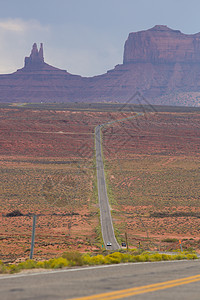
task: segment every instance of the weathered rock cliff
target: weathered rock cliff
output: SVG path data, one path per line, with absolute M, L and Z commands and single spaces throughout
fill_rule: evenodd
M 146 98 L 148 103 L 155 104 L 200 106 L 200 33 L 189 35 L 184 34 L 177 30 L 173 30 L 165 26 L 158 25 L 148 30 L 134 33 L 130 33 L 124 48 L 124 57 L 123 64 L 117 66 L 103 75 L 86 78 L 77 75 L 73 75 L 64 70 L 53 67 L 44 62 L 43 49 L 42 43 L 38 52 L 37 44 L 34 44 L 30 56 L 25 58 L 25 64 L 23 68 L 12 74 L 6 75 L 0 75 L 0 101 L 3 102 L 44 102 L 87 101 L 98 102 L 102 101 L 121 102 L 125 102 L 138 91 Z M 137 98 L 133 102 L 141 101 Z
M 151 29 L 134 33 L 130 33 L 128 38 L 125 43 L 124 52 L 124 64 L 129 63 L 163 63 L 200 63 L 200 33 L 192 35 L 187 35 L 182 33 L 178 30 L 173 30 L 165 26 L 161 25 L 157 25 Z

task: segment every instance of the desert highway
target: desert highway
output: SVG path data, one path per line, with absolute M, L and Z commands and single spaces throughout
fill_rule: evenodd
M 99 299 L 130 299 L 145 300 L 143 299 L 153 300 L 157 299 L 162 300 L 176 299 L 177 300 L 199 300 L 200 296 L 200 261 L 179 261 L 146 263 L 136 263 L 90 267 L 75 268 L 42 273 L 19 274 L 9 275 L 0 275 L 0 299 L 5 300 L 51 300 L 80 299 L 84 300 Z
M 105 177 L 104 167 L 102 155 L 101 131 L 101 127 L 115 123 L 135 118 L 136 116 L 140 116 L 144 114 L 142 113 L 138 113 L 134 116 L 133 116 L 117 120 L 115 120 L 108 122 L 104 124 L 98 125 L 95 128 L 95 134 L 96 156 L 96 162 L 97 176 L 98 196 L 100 209 L 101 229 L 102 235 L 104 242 L 105 248 L 109 250 L 116 250 L 120 248 L 120 247 L 116 240 L 114 232 L 108 197 L 106 184 Z M 112 246 L 107 246 L 107 242 L 112 244 Z
M 120 247 L 116 240 L 114 232 L 112 220 L 110 211 L 109 200 L 108 200 L 106 184 L 104 170 L 103 160 L 102 156 L 101 137 L 101 126 L 103 125 L 98 125 L 95 129 L 95 134 L 96 156 L 96 162 L 97 176 L 98 196 L 100 209 L 101 229 L 102 235 L 106 249 L 115 250 L 119 249 Z M 112 244 L 111 246 L 107 246 L 107 242 Z

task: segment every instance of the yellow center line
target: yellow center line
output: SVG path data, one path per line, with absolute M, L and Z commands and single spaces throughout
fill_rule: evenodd
M 116 291 L 104 293 L 96 295 L 88 296 L 77 298 L 73 298 L 73 300 L 93 300 L 98 299 L 111 300 L 125 298 L 131 296 L 159 290 L 170 288 L 181 285 L 188 284 L 194 282 L 200 281 L 200 275 L 195 275 L 197 276 L 193 276 L 174 280 L 144 286 L 132 288 Z

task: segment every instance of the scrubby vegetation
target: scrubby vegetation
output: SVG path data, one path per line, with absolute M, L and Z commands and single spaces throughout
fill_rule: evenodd
M 178 240 L 182 240 L 182 246 L 184 250 L 192 248 L 199 252 L 200 248 L 199 231 L 200 221 L 199 188 L 200 175 L 199 170 L 200 165 L 199 130 L 199 123 L 200 117 L 199 113 L 157 113 L 142 114 L 136 118 L 113 124 L 102 128 L 104 156 L 109 199 L 112 206 L 112 214 L 114 222 L 120 233 L 117 238 L 123 240 L 127 232 L 129 245 L 136 248 L 140 242 L 144 249 L 168 251 L 180 248 Z
M 1 166 L 0 171 L 0 214 L 1 218 L 0 249 L 0 259 L 12 262 L 19 258 L 25 259 L 29 257 L 32 226 L 32 214 L 37 215 L 34 256 L 37 260 L 42 259 L 48 259 L 59 256 L 67 249 L 86 251 L 94 251 L 99 249 L 102 244 L 99 223 L 98 197 L 96 175 L 96 161 L 94 147 L 94 129 L 96 125 L 120 118 L 121 112 L 98 111 L 80 110 L 75 108 L 71 111 L 65 108 L 70 106 L 60 106 L 57 110 L 57 105 L 46 105 L 39 108 L 34 106 L 34 109 L 26 109 L 14 106 L 0 107 L 1 142 L 0 157 Z M 127 113 L 128 116 L 133 113 Z
M 0 274 L 10 273 L 10 274 L 22 271 L 28 269 L 37 269 L 41 268 L 46 269 L 56 269 L 66 267 L 88 265 L 93 265 L 114 264 L 125 263 L 148 262 L 178 260 L 188 259 L 189 260 L 198 259 L 197 254 L 193 253 L 186 252 L 176 253 L 172 255 L 166 254 L 155 253 L 147 252 L 142 252 L 134 249 L 127 252 L 129 253 L 115 252 L 107 255 L 99 254 L 95 255 L 91 254 L 82 254 L 79 252 L 64 252 L 61 257 L 55 258 L 49 260 L 41 261 L 27 260 L 23 262 L 16 264 L 5 264 L 0 261 Z

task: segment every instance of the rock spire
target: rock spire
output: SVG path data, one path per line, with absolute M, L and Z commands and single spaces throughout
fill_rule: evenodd
M 178 30 L 171 29 L 164 25 L 157 25 L 147 30 L 130 33 L 125 45 L 124 58 L 123 64 L 119 64 L 113 69 L 104 74 L 92 77 L 83 77 L 71 74 L 64 70 L 59 69 L 46 63 L 43 54 L 43 45 L 41 44 L 39 50 L 36 43 L 33 46 L 29 57 L 25 57 L 25 66 L 13 74 L 3 75 L 0 74 L 0 102 L 58 102 L 126 102 L 132 99 L 131 101 L 137 103 L 146 99 L 146 103 L 165 105 L 200 106 L 200 33 L 192 34 L 185 34 Z M 138 95 L 139 90 L 142 99 L 134 98 L 133 100 L 133 95 Z
M 41 69 L 44 64 L 43 46 L 43 45 L 41 42 L 39 52 L 38 50 L 36 42 L 35 44 L 34 42 L 31 53 L 29 57 L 25 57 L 25 65 L 24 67 L 29 69 L 38 70 L 36 69 Z

